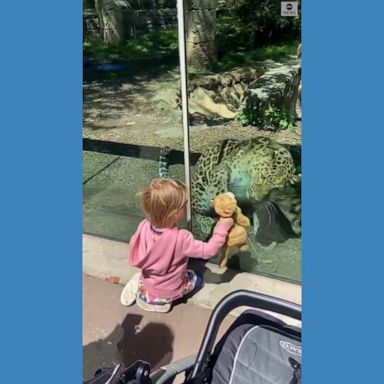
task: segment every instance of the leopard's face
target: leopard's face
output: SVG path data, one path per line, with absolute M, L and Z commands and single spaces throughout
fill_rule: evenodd
M 271 148 L 266 148 L 262 151 L 255 151 L 255 153 L 251 153 L 252 172 L 252 176 L 249 186 L 250 198 L 251 198 L 257 201 L 261 201 L 267 198 L 272 190 L 278 189 L 281 190 L 287 185 L 294 184 L 300 180 L 300 176 L 295 174 L 294 162 L 290 153 L 288 150 L 271 142 Z

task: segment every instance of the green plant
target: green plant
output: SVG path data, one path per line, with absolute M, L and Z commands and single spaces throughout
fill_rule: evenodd
M 276 127 L 280 130 L 292 130 L 293 126 L 289 118 L 289 114 L 286 110 L 282 110 L 278 108 L 272 107 L 267 108 L 264 113 L 266 123 L 274 127 Z
M 218 21 L 218 25 L 222 24 L 222 29 L 228 36 L 227 40 L 235 41 L 239 45 L 244 45 L 248 48 L 253 48 L 268 43 L 272 43 L 285 40 L 300 39 L 301 27 L 300 17 L 281 17 L 280 12 L 281 2 L 277 0 L 228 0 L 224 9 L 219 12 Z M 301 2 L 299 0 L 299 8 Z
M 288 112 L 275 107 L 270 107 L 263 112 L 265 113 L 261 113 L 254 109 L 247 107 L 243 107 L 238 111 L 236 115 L 236 119 L 244 126 L 250 125 L 262 127 L 269 126 L 277 128 L 279 130 L 292 130 L 293 126 L 290 121 Z
M 257 111 L 257 110 L 246 107 L 243 107 L 238 111 L 236 115 L 236 119 L 244 126 L 251 125 L 257 126 L 262 124 L 262 117 Z

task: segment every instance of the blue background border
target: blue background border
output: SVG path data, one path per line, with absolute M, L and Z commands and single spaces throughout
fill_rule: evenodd
M 383 302 L 381 295 L 382 265 L 383 226 L 380 220 L 383 215 L 383 192 L 380 184 L 383 177 L 383 124 L 380 116 L 383 109 L 383 63 L 378 53 L 382 48 L 382 25 L 383 5 L 358 1 L 303 1 L 303 254 L 303 383 L 378 383 L 383 381 L 381 370 L 383 332 L 379 312 Z
M 0 117 L 1 139 L 1 239 L 0 243 L 1 283 L 1 340 L 2 382 L 28 383 L 75 383 L 81 381 L 81 198 L 82 24 L 81 2 L 54 2 L 46 0 L 37 2 L 6 2 L 2 4 L 1 43 L 1 110 Z M 382 5 L 345 0 L 341 1 L 303 2 L 303 229 L 304 383 L 377 383 L 382 381 L 381 370 L 383 335 L 379 308 L 383 300 L 381 296 L 382 256 L 382 190 L 377 175 L 383 175 L 382 147 L 383 64 L 378 54 L 382 49 Z
M 3 2 L 1 8 L 2 20 L 0 26 L 1 53 L 0 116 L 1 138 L 0 162 L 1 176 L 1 229 L 0 233 L 1 277 L 1 348 L 1 383 L 80 383 L 82 376 L 81 257 L 82 171 L 81 142 L 82 112 L 82 3 L 75 1 L 45 1 L 34 2 Z

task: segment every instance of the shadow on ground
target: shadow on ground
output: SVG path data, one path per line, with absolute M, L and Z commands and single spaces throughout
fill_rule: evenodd
M 215 284 L 227 283 L 231 281 L 238 273 L 238 271 L 231 269 L 227 269 L 222 273 L 217 273 L 213 272 L 208 268 L 206 266 L 206 262 L 202 261 L 198 259 L 194 259 L 191 258 L 188 264 L 188 268 L 192 269 L 199 274 L 204 276 L 204 282 L 210 284 L 214 283 Z M 212 260 L 209 261 L 212 262 Z
M 150 363 L 152 367 L 156 368 L 171 362 L 173 354 L 173 350 L 172 346 L 174 338 L 173 333 L 166 325 L 158 323 L 150 323 L 141 328 L 140 324 L 142 319 L 141 315 L 128 314 L 125 318 L 121 325 L 116 326 L 112 333 L 104 339 L 93 342 L 83 347 L 83 377 L 86 379 L 93 377 L 95 371 L 99 368 L 111 366 L 115 363 L 121 363 L 126 367 L 140 359 L 144 360 Z

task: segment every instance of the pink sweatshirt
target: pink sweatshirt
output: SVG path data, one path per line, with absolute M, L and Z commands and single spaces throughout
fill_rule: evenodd
M 180 295 L 187 280 L 186 274 L 188 259 L 189 257 L 206 259 L 212 258 L 224 244 L 230 227 L 225 224 L 219 222 L 216 226 L 210 240 L 206 242 L 195 240 L 192 233 L 186 230 L 175 227 L 164 229 L 154 229 L 146 218 L 139 225 L 137 230 L 130 240 L 130 250 L 129 261 L 130 265 L 140 268 L 142 271 L 141 281 L 150 294 L 156 297 L 167 298 L 173 298 Z

